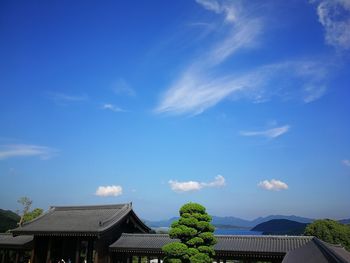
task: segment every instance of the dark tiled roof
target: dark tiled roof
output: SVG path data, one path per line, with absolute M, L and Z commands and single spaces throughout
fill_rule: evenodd
M 7 234 L 3 233 L 5 234 L 0 234 L 0 248 L 12 248 L 23 249 L 28 248 L 32 245 L 33 237 L 34 236 L 30 236 L 26 235 L 13 237 L 12 234 Z
M 232 235 L 228 236 L 220 235 L 216 236 L 218 243 L 213 247 L 217 253 L 224 252 L 240 252 L 269 253 L 279 253 L 284 254 L 289 251 L 304 245 L 310 241 L 313 237 L 291 236 L 254 236 Z M 123 234 L 117 241 L 110 246 L 111 251 L 116 251 L 139 250 L 137 251 L 156 250 L 161 251 L 162 246 L 168 243 L 174 242 L 175 240 L 170 238 L 167 234 Z
M 226 236 L 217 236 L 218 243 L 213 247 L 217 251 L 242 251 L 259 252 L 266 253 L 264 252 L 273 253 L 285 253 L 289 251 L 304 245 L 310 241 L 312 237 L 296 236 L 263 236 L 235 235 L 230 235 Z
M 283 263 L 292 263 L 297 262 L 304 263 L 302 262 L 315 263 L 345 263 L 350 262 L 350 252 L 347 251 L 342 247 L 338 245 L 333 245 L 322 241 L 316 238 L 313 238 L 312 241 L 307 244 L 306 245 L 289 252 L 284 258 Z
M 29 234 L 40 235 L 96 235 L 109 229 L 113 226 L 121 222 L 128 214 L 131 214 L 137 219 L 137 217 L 132 210 L 131 204 L 119 204 L 115 205 L 87 206 L 73 206 L 63 207 L 61 206 L 51 207 L 49 211 L 41 216 L 11 231 L 15 235 Z M 138 222 L 143 228 L 148 229 L 139 219 Z
M 237 235 L 216 235 L 217 243 L 214 247 L 217 257 L 227 257 L 256 258 L 260 257 L 271 258 L 276 258 L 281 260 L 284 256 L 283 263 L 305 262 L 312 263 L 343 263 L 350 262 L 350 253 L 341 247 L 329 244 L 311 236 L 259 236 Z M 172 239 L 166 234 L 124 234 L 109 247 L 112 252 L 121 252 L 145 254 L 150 253 L 162 254 L 161 247 L 176 240 Z

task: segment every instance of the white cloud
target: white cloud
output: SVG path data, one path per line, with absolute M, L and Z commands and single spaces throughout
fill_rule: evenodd
M 215 180 L 211 182 L 207 183 L 203 183 L 201 184 L 205 187 L 221 187 L 225 186 L 226 182 L 224 177 L 221 175 L 217 175 L 215 178 Z
M 124 95 L 131 96 L 135 96 L 136 94 L 135 90 L 130 87 L 130 86 L 124 79 L 120 78 L 120 79 L 113 83 L 112 88 L 113 92 L 118 95 Z
M 282 190 L 286 190 L 288 189 L 288 185 L 285 183 L 279 180 L 271 179 L 273 180 L 266 180 L 259 182 L 258 186 L 266 190 L 278 191 Z
M 327 81 L 329 74 L 329 62 L 313 60 L 299 60 L 264 65 L 247 71 L 220 73 L 220 65 L 229 58 L 240 50 L 258 45 L 258 37 L 264 30 L 262 21 L 259 17 L 254 17 L 235 2 L 204 0 L 197 0 L 197 2 L 206 9 L 223 16 L 227 23 L 220 27 L 220 35 L 225 35 L 206 52 L 193 61 L 161 96 L 160 101 L 153 111 L 157 113 L 166 113 L 176 115 L 184 114 L 195 115 L 200 114 L 227 98 L 236 99 L 248 99 L 254 102 L 264 102 L 273 97 L 280 97 L 284 100 L 297 98 L 298 100 L 302 99 L 306 104 L 322 97 L 327 92 Z
M 317 11 L 319 22 L 323 25 L 325 32 L 325 37 L 326 43 L 340 49 L 350 49 L 350 0 L 320 0 L 322 1 L 315 1 L 318 2 Z
M 76 95 L 72 95 L 61 93 L 49 92 L 48 95 L 56 104 L 61 105 L 65 105 L 74 103 L 85 102 L 89 100 L 89 98 L 86 94 Z
M 285 125 L 283 126 L 274 128 L 266 130 L 260 131 L 242 131 L 239 133 L 243 136 L 261 136 L 269 138 L 275 138 L 280 136 L 288 132 L 290 128 L 290 126 L 289 125 Z
M 219 175 L 215 177 L 214 181 L 206 183 L 207 182 L 188 181 L 184 182 L 180 182 L 171 180 L 168 182 L 172 190 L 176 192 L 183 192 L 196 191 L 200 190 L 205 187 L 221 187 L 225 186 L 225 179 L 223 176 Z
M 13 144 L 9 145 L 0 145 L 0 160 L 5 159 L 16 157 L 34 157 L 34 156 L 38 157 L 43 160 L 49 159 L 55 155 L 58 151 L 54 149 L 44 146 L 33 145 L 25 144 Z
M 170 180 L 169 183 L 172 190 L 176 192 L 180 192 L 195 191 L 199 190 L 203 188 L 202 184 L 200 182 L 194 181 L 181 182 Z
M 95 194 L 95 195 L 103 197 L 112 196 L 118 196 L 122 195 L 123 191 L 122 187 L 118 185 L 113 185 L 109 186 L 99 186 L 96 191 Z
M 108 104 L 103 104 L 102 107 L 102 109 L 107 110 L 109 110 L 115 112 L 124 112 L 124 110 L 115 105 L 107 103 Z
M 341 162 L 346 166 L 350 167 L 350 160 L 346 159 Z

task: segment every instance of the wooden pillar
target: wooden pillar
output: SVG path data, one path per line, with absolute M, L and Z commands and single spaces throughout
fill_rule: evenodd
M 30 263 L 35 263 L 35 242 L 32 243 L 34 243 L 33 248 L 31 252 L 31 256 Z
M 87 258 L 87 262 L 90 263 L 92 263 L 93 251 L 93 241 L 94 243 L 93 239 L 89 239 L 88 242 Z
M 5 263 L 5 250 L 3 250 L 5 249 L 1 250 L 2 257 L 1 258 L 1 263 Z
M 16 250 L 16 252 L 15 263 L 18 263 L 19 261 L 19 252 L 20 254 L 19 250 Z
M 52 240 L 52 236 L 50 239 L 49 237 L 48 248 L 46 258 L 46 263 L 50 263 L 51 255 Z
M 80 259 L 80 245 L 81 241 L 80 238 L 77 238 L 76 243 L 76 248 L 75 259 L 75 263 L 79 263 Z

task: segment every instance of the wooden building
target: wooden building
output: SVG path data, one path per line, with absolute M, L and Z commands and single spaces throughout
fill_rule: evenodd
M 86 206 L 53 207 L 45 214 L 11 231 L 13 235 L 5 234 L 0 234 L 0 263 L 18 263 L 27 262 L 30 257 L 30 263 L 56 263 L 62 259 L 67 263 L 161 263 L 163 257 L 162 246 L 175 241 L 166 234 L 150 234 L 151 230 L 141 221 L 133 211 L 131 204 L 120 204 L 116 205 Z M 284 263 L 343 263 L 350 262 L 350 253 L 340 246 L 332 245 L 310 236 L 267 236 L 217 235 L 217 243 L 214 248 L 216 254 L 215 263 L 236 263 L 240 262 L 247 263 L 257 262 Z
M 77 263 L 84 262 L 107 263 L 109 259 L 109 245 L 116 241 L 120 237 L 122 233 L 148 233 L 150 230 L 137 216 L 133 211 L 131 204 L 120 204 L 116 205 L 86 206 L 51 207 L 49 211 L 41 216 L 11 231 L 14 236 L 25 235 L 33 235 L 33 248 L 31 254 L 31 263 L 44 263 L 57 262 L 62 259 L 66 262 Z
M 283 263 L 350 263 L 350 253 L 338 245 L 332 245 L 311 236 L 275 236 L 223 235 L 216 235 L 217 243 L 214 248 L 216 254 L 215 263 L 235 263 L 239 262 L 246 263 L 260 262 Z M 166 234 L 123 234 L 116 242 L 110 245 L 111 257 L 111 261 L 115 263 L 126 263 L 153 262 L 160 262 L 164 255 L 161 249 L 164 245 L 175 241 Z
M 14 237 L 9 233 L 0 234 L 0 263 L 26 263 L 30 257 L 30 252 L 33 246 L 33 236 L 28 236 L 26 235 Z

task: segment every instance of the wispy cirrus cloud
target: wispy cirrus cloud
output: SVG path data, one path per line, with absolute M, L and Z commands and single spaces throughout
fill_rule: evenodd
M 110 186 L 99 186 L 94 194 L 101 197 L 116 196 L 114 197 L 122 195 L 123 191 L 122 186 L 118 185 L 112 185 Z
M 121 108 L 113 104 L 107 103 L 105 104 L 103 104 L 101 108 L 105 110 L 109 110 L 115 112 L 123 112 L 125 111 Z
M 343 165 L 348 166 L 346 167 L 350 167 L 350 160 L 346 159 L 342 160 Z
M 56 104 L 61 105 L 67 105 L 76 103 L 80 103 L 85 102 L 89 100 L 89 97 L 85 94 L 75 95 L 63 93 L 52 92 L 48 92 L 48 94 L 49 98 L 53 100 Z
M 277 127 L 265 130 L 259 131 L 242 131 L 241 130 L 240 135 L 245 136 L 260 136 L 270 138 L 276 138 L 288 132 L 290 128 L 290 126 L 289 125 L 285 125 L 283 126 Z
M 38 157 L 43 160 L 46 160 L 51 158 L 59 152 L 55 149 L 49 147 L 36 145 L 24 144 L 11 144 L 9 145 L 0 145 L 0 160 L 12 158 L 17 157 Z
M 327 89 L 326 85 L 329 74 L 328 69 L 329 64 L 319 61 L 299 60 L 301 61 L 290 61 L 262 66 L 242 74 L 233 74 L 221 76 L 216 76 L 209 71 L 205 72 L 199 70 L 195 67 L 189 68 L 163 95 L 160 103 L 155 110 L 158 113 L 167 113 L 176 115 L 183 114 L 197 115 L 214 106 L 225 99 L 247 99 L 254 102 L 266 101 L 276 97 L 284 99 L 302 99 L 305 103 L 309 103 L 320 98 L 326 93 Z
M 130 84 L 124 79 L 123 78 L 119 78 L 118 80 L 113 83 L 112 88 L 113 92 L 117 95 L 135 96 L 136 94 L 135 90 L 131 88 Z
M 350 1 L 346 0 L 322 0 L 318 1 L 312 1 L 318 3 L 317 7 L 317 11 L 318 17 L 320 22 L 324 28 L 325 32 L 325 39 L 326 43 L 338 49 L 342 49 L 346 50 L 350 49 Z
M 214 180 L 215 181 L 209 182 L 187 181 L 181 182 L 175 180 L 171 180 L 168 182 L 172 190 L 176 192 L 184 192 L 197 191 L 202 189 L 206 187 L 221 187 L 225 186 L 225 178 L 221 175 L 217 175 Z
M 324 59 L 311 59 L 289 60 L 260 66 L 242 71 L 220 73 L 221 65 L 225 61 L 241 50 L 259 46 L 260 36 L 264 30 L 264 20 L 258 15 L 246 11 L 238 2 L 206 0 L 195 1 L 204 8 L 217 14 L 224 18 L 224 25 L 220 27 L 220 35 L 223 35 L 210 49 L 194 60 L 190 64 L 168 88 L 162 95 L 158 104 L 154 111 L 158 113 L 166 113 L 174 115 L 186 114 L 191 115 L 197 115 L 227 99 L 235 100 L 240 99 L 248 99 L 254 102 L 260 102 L 267 101 L 274 97 L 279 97 L 283 99 L 296 99 L 309 103 L 322 97 L 327 91 L 327 81 L 329 77 L 330 62 L 326 63 Z
M 266 190 L 275 191 L 287 190 L 288 189 L 288 185 L 284 182 L 283 182 L 279 180 L 274 179 L 270 180 L 265 180 L 258 183 L 258 186 Z

